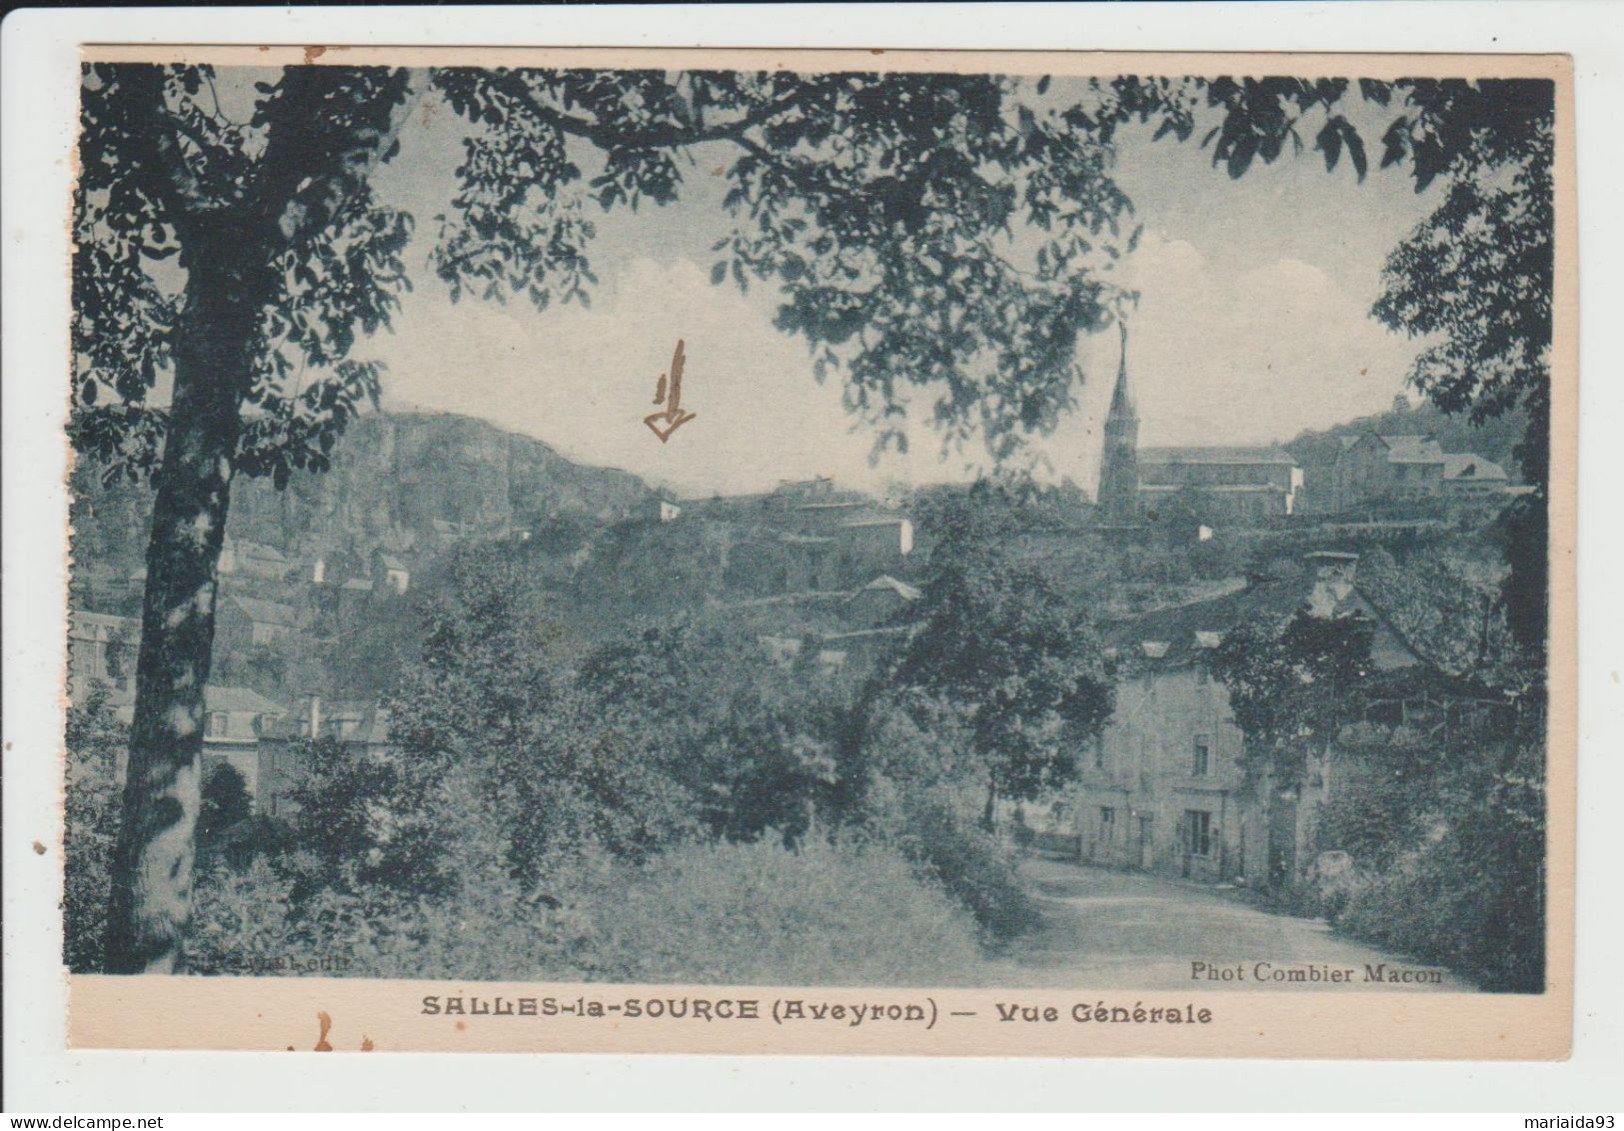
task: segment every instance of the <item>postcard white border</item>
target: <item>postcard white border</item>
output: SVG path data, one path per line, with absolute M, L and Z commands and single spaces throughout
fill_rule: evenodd
M 1614 202 L 1624 177 L 1616 125 L 1624 97 L 1624 38 L 1600 3 L 1135 4 L 940 6 L 789 7 L 18 11 L 5 21 L 0 57 L 4 86 L 4 453 L 5 907 L 7 1110 L 433 1109 L 814 1107 L 1192 1108 L 1605 1109 L 1608 1071 L 1622 1059 L 1617 864 L 1620 854 L 1620 738 L 1624 738 L 1617 555 L 1624 550 L 1615 522 L 1624 386 L 1614 375 L 1623 342 L 1618 264 L 1624 263 L 1624 225 Z M 283 1054 L 63 1052 L 55 846 L 59 839 L 53 703 L 63 663 L 63 564 L 39 553 L 39 532 L 61 512 L 61 394 L 57 359 L 66 355 L 65 200 L 75 105 L 74 65 L 81 42 L 276 43 L 846 47 L 1022 49 L 1572 52 L 1577 76 L 1581 301 L 1580 592 L 1579 916 L 1575 1055 L 1567 1064 L 1363 1064 L 1208 1061 L 1056 1061 L 478 1055 L 324 1059 Z

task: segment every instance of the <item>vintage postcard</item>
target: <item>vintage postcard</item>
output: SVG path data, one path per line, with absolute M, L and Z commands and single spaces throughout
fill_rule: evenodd
M 72 218 L 71 545 L 65 726 L 64 954 L 74 1047 L 1361 1058 L 1563 1058 L 1571 1043 L 1573 950 L 1576 332 L 1572 67 L 1567 57 L 174 46 L 85 49 Z

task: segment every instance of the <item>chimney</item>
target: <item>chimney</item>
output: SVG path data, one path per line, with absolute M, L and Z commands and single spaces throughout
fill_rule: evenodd
M 317 557 L 312 566 L 311 582 L 318 585 L 325 583 L 325 561 L 324 557 Z
M 313 740 L 319 737 L 319 733 L 321 721 L 321 696 L 312 692 L 309 696 L 308 716 L 309 737 Z
M 1309 615 L 1321 619 L 1329 619 L 1353 591 L 1359 554 L 1325 551 L 1315 551 L 1304 556 L 1314 571 L 1314 585 L 1307 603 Z

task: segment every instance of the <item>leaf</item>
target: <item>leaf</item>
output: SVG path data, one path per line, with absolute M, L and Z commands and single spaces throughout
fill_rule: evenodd
M 1343 138 L 1338 126 L 1343 119 L 1339 116 L 1328 119 L 1316 136 L 1315 149 L 1323 153 L 1327 172 L 1334 171 L 1341 154 Z
M 712 265 L 710 272 L 710 282 L 713 286 L 722 284 L 726 278 L 727 270 L 727 265 L 726 261 L 720 261 Z
M 1367 160 L 1364 144 L 1357 131 L 1350 122 L 1343 120 L 1342 135 L 1346 145 L 1350 159 L 1355 169 L 1359 181 L 1363 181 L 1367 171 Z

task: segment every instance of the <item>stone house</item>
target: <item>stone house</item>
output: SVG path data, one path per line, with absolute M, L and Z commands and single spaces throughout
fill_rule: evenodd
M 267 764 L 269 752 L 262 743 L 262 735 L 286 713 L 283 706 L 247 688 L 210 685 L 205 688 L 203 769 L 204 781 L 220 765 L 230 765 L 242 778 L 251 799 L 261 797 L 267 777 L 275 771 Z
M 281 551 L 270 545 L 252 541 L 235 539 L 228 535 L 224 539 L 218 566 L 219 573 L 223 575 L 237 575 L 250 578 L 279 581 L 287 576 L 293 565 Z
M 297 810 L 290 797 L 305 769 L 305 743 L 313 737 L 333 740 L 353 749 L 385 750 L 391 741 L 389 710 L 374 700 L 324 700 L 319 694 L 306 694 L 298 710 L 279 718 L 266 727 L 260 741 L 261 769 L 254 798 L 255 812 L 287 817 Z
M 233 653 L 244 654 L 257 647 L 273 647 L 289 639 L 298 631 L 298 615 L 295 609 L 285 604 L 244 596 L 232 595 L 221 601 L 217 610 L 214 645 L 217 654 Z
M 106 689 L 109 704 L 117 716 L 127 723 L 133 718 L 136 664 L 140 643 L 140 622 L 136 619 L 74 609 L 69 611 L 68 656 L 68 695 L 71 702 L 82 704 L 97 684 Z
M 411 576 L 408 566 L 398 557 L 380 548 L 373 551 L 370 561 L 372 591 L 381 594 L 405 595 L 409 587 Z
M 1078 855 L 1083 862 L 1212 882 L 1243 882 L 1253 886 L 1290 887 L 1312 861 L 1315 813 L 1334 780 L 1327 760 L 1312 760 L 1301 788 L 1281 788 L 1247 770 L 1244 735 L 1233 716 L 1228 689 L 1212 674 L 1211 657 L 1230 630 L 1253 621 L 1273 622 L 1282 627 L 1300 610 L 1317 617 L 1362 617 L 1374 624 L 1373 664 L 1382 671 L 1422 666 L 1423 660 L 1355 582 L 1357 555 L 1322 553 L 1307 555 L 1311 578 L 1256 579 L 1244 590 L 1143 615 L 1112 627 L 1107 636 L 1118 669 L 1117 706 L 1111 721 L 1084 752 L 1071 810 Z
M 1508 473 L 1498 464 L 1471 453 L 1459 454 L 1444 454 L 1443 485 L 1447 493 L 1460 496 L 1505 494 L 1512 490 Z
M 1446 457 L 1435 438 L 1429 435 L 1384 435 L 1369 431 L 1359 436 L 1344 436 L 1331 473 L 1331 495 L 1336 511 L 1347 511 L 1377 499 L 1428 497 L 1438 494 L 1443 487 Z

